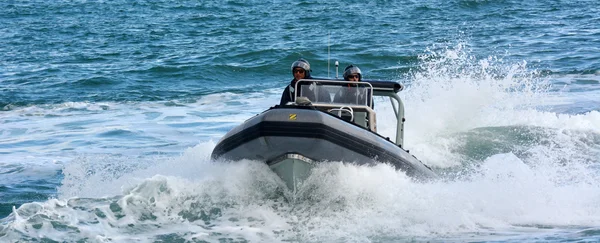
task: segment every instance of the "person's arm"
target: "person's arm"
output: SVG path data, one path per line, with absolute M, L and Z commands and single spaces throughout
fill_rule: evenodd
M 280 105 L 284 105 L 288 103 L 291 99 L 289 89 L 289 84 L 284 90 L 281 97 L 280 104 Z

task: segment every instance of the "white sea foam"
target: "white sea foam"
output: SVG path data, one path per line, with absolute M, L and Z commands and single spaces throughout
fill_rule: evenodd
M 471 174 L 451 180 L 415 183 L 403 173 L 383 164 L 372 167 L 333 163 L 318 165 L 296 196 L 285 198 L 281 192 L 284 185 L 263 163 L 244 161 L 234 163 L 212 163 L 206 160 L 208 152 L 205 145 L 188 149 L 180 158 L 133 172 L 113 180 L 97 181 L 91 180 L 89 186 L 79 193 L 84 194 L 122 185 L 117 197 L 74 198 L 27 204 L 15 211 L 15 221 L 8 224 L 10 234 L 17 232 L 56 240 L 89 238 L 98 241 L 109 239 L 152 241 L 169 235 L 178 239 L 216 241 L 228 238 L 255 241 L 302 241 L 317 242 L 342 240 L 346 242 L 376 241 L 381 238 L 399 239 L 408 236 L 418 239 L 434 239 L 461 236 L 471 239 L 508 239 L 515 232 L 536 228 L 535 233 L 553 233 L 552 227 L 581 227 L 600 224 L 598 174 L 580 165 L 563 166 L 551 163 L 529 166 L 512 154 L 498 154 L 487 159 Z M 571 177 L 579 179 L 565 181 L 560 178 Z M 66 230 L 51 230 L 58 225 Z M 97 176 L 89 175 L 88 180 Z
M 586 99 L 586 95 L 571 96 L 567 99 L 560 93 L 549 93 L 550 85 L 549 80 L 538 75 L 535 70 L 530 70 L 525 62 L 517 63 L 505 63 L 501 58 L 491 57 L 480 60 L 470 55 L 462 44 L 453 49 L 427 53 L 421 57 L 422 63 L 419 71 L 413 72 L 408 78 L 409 84 L 406 90 L 400 93 L 405 103 L 406 112 L 405 137 L 405 147 L 429 164 L 440 167 L 449 167 L 461 165 L 464 159 L 461 154 L 456 154 L 455 148 L 464 143 L 460 134 L 477 128 L 494 127 L 511 127 L 518 126 L 547 128 L 546 137 L 575 150 L 579 140 L 600 133 L 600 111 L 591 111 L 580 114 L 559 113 L 537 109 L 542 106 L 572 104 Z M 385 102 L 378 102 L 376 107 L 380 132 L 389 137 L 395 137 L 395 118 L 390 115 L 392 108 Z M 570 138 L 564 134 L 577 135 Z M 589 153 L 590 158 L 598 153 Z M 599 145 L 595 142 L 596 151 Z

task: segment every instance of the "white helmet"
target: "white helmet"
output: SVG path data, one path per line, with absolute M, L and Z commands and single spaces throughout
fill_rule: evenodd
M 346 67 L 344 71 L 343 76 L 345 80 L 349 80 L 348 79 L 347 77 L 352 74 L 358 74 L 359 78 L 359 81 L 362 80 L 362 75 L 361 71 L 358 67 L 353 65 L 350 65 Z
M 310 78 L 310 66 L 309 62 L 302 58 L 299 59 L 293 63 L 292 62 L 291 70 L 293 75 L 293 73 L 294 69 L 299 67 L 300 68 L 304 69 L 306 74 L 305 78 Z

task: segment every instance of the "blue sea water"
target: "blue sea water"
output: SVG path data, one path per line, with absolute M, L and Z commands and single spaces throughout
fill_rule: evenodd
M 600 242 L 600 24 L 600 5 L 595 1 L 428 0 L 422 1 L 172 1 L 93 1 L 89 0 L 25 1 L 8 0 L 0 4 L 0 242 L 500 242 Z M 395 80 L 407 86 L 400 94 L 406 106 L 405 148 L 443 176 L 439 181 L 420 183 L 386 165 L 364 167 L 335 162 L 318 166 L 295 197 L 282 196 L 279 179 L 259 162 L 214 163 L 209 159 L 213 147 L 225 133 L 248 118 L 278 103 L 282 89 L 291 81 L 290 64 L 301 56 L 310 61 L 314 76 L 335 77 L 334 61 L 360 66 L 366 79 Z M 393 134 L 394 116 L 384 100 L 376 100 L 379 128 L 383 134 Z

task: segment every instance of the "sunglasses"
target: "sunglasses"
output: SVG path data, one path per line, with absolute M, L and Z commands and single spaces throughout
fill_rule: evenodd
M 359 78 L 359 76 L 360 75 L 354 74 L 346 76 L 350 79 L 355 78 Z
M 293 70 L 293 73 L 305 73 L 305 70 L 303 69 L 297 69 Z

